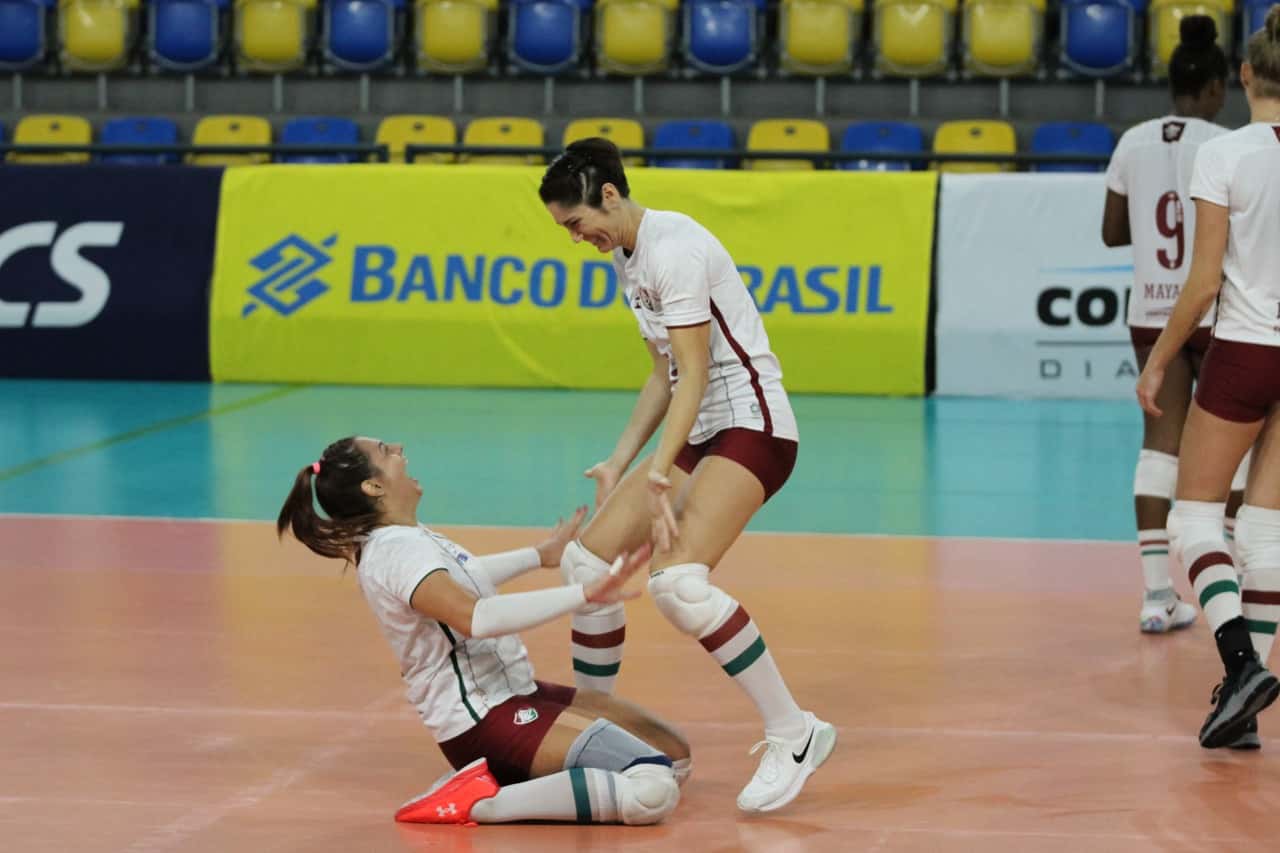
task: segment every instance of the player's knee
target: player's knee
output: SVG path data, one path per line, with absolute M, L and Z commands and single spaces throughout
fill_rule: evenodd
M 1177 501 L 1168 516 L 1167 525 L 1171 546 L 1179 551 L 1201 544 L 1208 543 L 1214 544 L 1221 543 L 1225 549 L 1223 525 L 1225 514 L 1225 504 L 1193 501 Z
M 567 584 L 585 584 L 589 583 L 609 570 L 609 563 L 587 549 L 575 540 L 567 544 L 563 552 L 560 565 L 562 576 Z
M 619 817 L 625 825 L 649 825 L 661 822 L 674 810 L 680 800 L 680 790 L 671 767 L 653 764 L 640 764 L 623 771 L 617 778 L 617 802 Z
M 1178 467 L 1178 456 L 1144 448 L 1140 452 L 1135 471 L 1134 492 L 1135 496 L 1153 497 L 1165 500 L 1172 500 L 1176 490 Z
M 607 719 L 599 718 L 579 734 L 568 750 L 564 763 L 564 768 L 594 768 L 615 772 L 620 772 L 643 763 L 652 763 L 667 767 L 671 765 L 672 759 L 656 747 Z
M 699 564 L 679 564 L 660 571 L 651 576 L 648 585 L 649 591 L 659 611 L 681 632 L 700 638 L 709 633 L 724 620 L 733 608 L 733 600 L 721 590 L 709 583 L 709 567 Z
M 1236 548 L 1241 564 L 1247 571 L 1267 571 L 1280 570 L 1280 510 L 1268 509 L 1246 504 L 1238 512 L 1235 536 Z

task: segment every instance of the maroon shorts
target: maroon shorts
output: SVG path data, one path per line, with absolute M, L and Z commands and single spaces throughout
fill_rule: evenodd
M 439 745 L 446 758 L 456 770 L 482 757 L 486 758 L 489 769 L 501 786 L 528 781 L 533 760 L 544 738 L 558 717 L 572 703 L 577 689 L 537 680 L 534 694 L 513 697 L 493 708 L 472 728 Z
M 1280 400 L 1280 347 L 1224 340 L 1215 338 L 1205 359 L 1196 388 L 1195 399 L 1201 408 L 1217 417 L 1236 422 L 1253 423 L 1266 417 L 1272 406 Z
M 1157 328 L 1129 327 L 1131 341 L 1136 355 L 1142 350 L 1150 350 L 1155 344 L 1162 330 Z M 1205 356 L 1212 340 L 1212 328 L 1203 326 L 1198 328 L 1183 347 L 1195 355 Z
M 747 468 L 763 484 L 766 501 L 784 485 L 794 468 L 798 452 L 798 442 L 743 428 L 730 428 L 717 433 L 708 441 L 698 444 L 687 443 L 677 456 L 675 465 L 690 475 L 700 460 L 707 455 L 718 455 L 735 461 Z

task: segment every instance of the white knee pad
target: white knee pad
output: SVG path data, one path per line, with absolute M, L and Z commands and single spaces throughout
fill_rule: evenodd
M 1225 503 L 1190 501 L 1176 501 L 1168 517 L 1167 526 L 1171 547 L 1180 551 L 1187 548 L 1206 543 L 1221 544 L 1221 550 L 1226 550 L 1223 524 L 1225 517 Z
M 1280 510 L 1267 509 L 1245 504 L 1238 512 L 1235 537 L 1237 553 L 1242 567 L 1250 571 L 1256 570 L 1261 571 L 1280 570 Z
M 1232 481 L 1231 487 L 1231 491 L 1238 492 L 1244 491 L 1247 485 L 1249 471 L 1251 462 L 1252 452 L 1252 447 L 1245 455 L 1237 469 Z
M 616 804 L 621 822 L 627 825 L 649 825 L 659 823 L 673 811 L 679 802 L 680 790 L 671 768 L 664 765 L 641 764 L 622 772 L 616 778 Z
M 575 540 L 567 544 L 562 555 L 560 566 L 562 575 L 566 584 L 587 584 L 609 571 L 610 565 L 605 561 L 582 546 L 579 541 Z
M 1146 496 L 1169 500 L 1173 499 L 1176 489 L 1178 466 L 1178 457 L 1150 449 L 1141 449 L 1135 471 L 1134 490 L 1135 496 Z
M 653 574 L 648 582 L 648 589 L 659 611 L 680 631 L 700 639 L 710 633 L 732 614 L 734 601 L 720 589 L 709 584 L 709 567 L 701 564 L 679 564 Z

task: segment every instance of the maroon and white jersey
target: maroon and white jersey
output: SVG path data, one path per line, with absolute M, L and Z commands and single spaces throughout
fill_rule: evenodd
M 635 249 L 629 258 L 620 247 L 613 252 L 614 267 L 643 336 L 669 359 L 673 388 L 679 378 L 668 329 L 711 323 L 707 386 L 689 441 L 700 444 L 726 428 L 745 428 L 792 440 L 798 440 L 797 424 L 783 384 L 780 364 L 770 347 L 760 314 L 730 255 L 714 235 L 690 217 L 676 212 L 646 210 L 639 227 Z
M 1191 196 L 1229 209 L 1229 236 L 1223 263 L 1223 287 L 1220 295 L 1215 338 L 1280 347 L 1280 124 L 1252 123 L 1203 145 L 1195 159 L 1195 170 L 1191 185 Z
M 1195 210 L 1190 198 L 1191 174 L 1199 145 L 1228 132 L 1226 128 L 1197 118 L 1168 116 L 1143 122 L 1122 135 L 1105 174 L 1108 190 L 1127 196 L 1134 260 L 1135 284 L 1129 301 L 1128 325 L 1143 328 L 1164 328 L 1190 269 L 1195 226 Z M 1212 309 L 1201 323 L 1207 326 L 1213 323 Z

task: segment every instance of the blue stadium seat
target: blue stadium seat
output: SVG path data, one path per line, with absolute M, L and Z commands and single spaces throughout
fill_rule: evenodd
M 156 117 L 128 117 L 109 120 L 102 125 L 99 135 L 99 145 L 176 145 L 178 141 L 178 129 L 176 123 L 168 119 Z M 119 154 L 99 154 L 97 160 L 106 163 L 142 165 L 171 164 L 179 162 L 179 155 L 175 153 L 157 154 L 123 153 Z
M 584 8 L 573 0 L 513 0 L 508 6 L 508 59 L 518 68 L 535 73 L 552 74 L 575 68 L 580 63 Z
M 0 0 L 0 69 L 14 71 L 24 70 L 42 62 L 46 57 L 49 44 L 47 23 L 56 0 Z
M 5 144 L 7 141 L 7 132 L 3 122 L 0 122 L 0 144 Z
M 687 0 L 684 5 L 684 54 L 686 62 L 690 67 L 710 73 L 723 74 L 732 73 L 752 65 L 757 60 L 757 36 L 763 8 L 756 0 Z
M 284 145 L 308 145 L 312 144 L 347 145 L 359 144 L 359 129 L 356 123 L 350 119 L 334 117 L 307 117 L 290 120 L 283 128 L 278 143 Z M 281 154 L 278 161 L 284 163 L 347 163 L 356 161 L 359 155 L 352 153 Z
M 1037 127 L 1032 137 L 1031 154 L 1092 154 L 1108 158 L 1116 143 L 1110 128 L 1103 124 L 1083 122 L 1050 122 Z M 1035 171 L 1046 172 L 1102 172 L 1105 165 L 1061 163 L 1047 163 L 1035 165 Z
M 915 125 L 897 122 L 859 122 L 848 125 L 841 139 L 840 150 L 850 152 L 920 153 L 925 151 L 924 133 Z M 838 169 L 849 170 L 907 171 L 913 168 L 911 161 L 862 159 L 838 162 Z M 922 162 L 917 168 L 923 168 Z
M 1247 41 L 1249 37 L 1263 27 L 1268 11 L 1276 0 L 1244 0 L 1242 12 L 1243 20 L 1243 37 Z
M 723 122 L 714 120 L 698 121 L 681 120 L 668 122 L 659 126 L 654 134 L 652 147 L 656 149 L 698 149 L 717 150 L 732 149 L 736 147 L 736 139 L 732 127 Z M 653 166 L 671 168 L 704 169 L 723 169 L 736 167 L 736 160 L 717 158 L 660 157 L 653 160 Z
M 231 0 L 152 0 L 147 5 L 149 20 L 149 52 L 152 62 L 158 67 L 168 70 L 186 72 L 206 68 L 218 62 L 224 41 L 223 23 L 229 10 Z
M 1085 76 L 1104 77 L 1124 72 L 1132 67 L 1135 57 L 1138 9 L 1137 4 L 1116 0 L 1064 0 L 1060 13 L 1060 27 L 1063 63 L 1072 70 Z
M 394 61 L 404 8 L 404 0 L 325 0 L 323 16 L 323 49 L 327 62 L 335 67 L 355 71 L 370 71 L 382 68 Z

